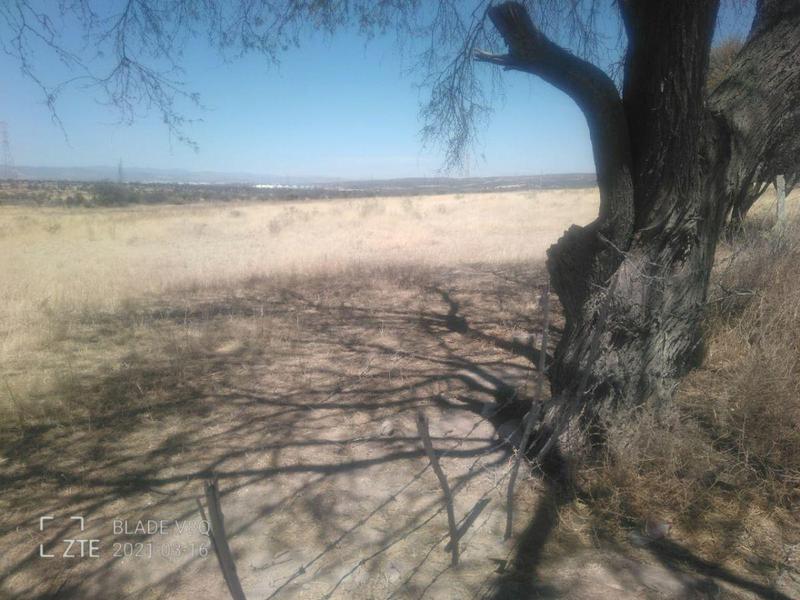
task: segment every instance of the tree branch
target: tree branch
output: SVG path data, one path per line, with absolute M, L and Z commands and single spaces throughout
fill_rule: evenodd
M 726 77 L 715 89 L 708 101 L 709 110 L 724 123 L 730 136 L 731 159 L 727 177 L 729 189 L 747 189 L 758 177 L 765 164 L 769 180 L 777 174 L 796 172 L 800 150 L 800 138 L 797 134 L 800 123 L 800 66 L 796 58 L 800 55 L 800 3 L 795 0 L 763 0 L 758 3 L 752 31 L 744 47 L 735 60 Z
M 566 93 L 586 112 L 594 112 L 600 103 L 619 104 L 619 97 L 613 82 L 602 70 L 590 63 L 581 59 L 554 43 L 536 28 L 524 6 L 517 2 L 508 2 L 489 8 L 488 13 L 490 19 L 508 46 L 509 51 L 506 60 L 513 68 L 539 76 Z
M 583 111 L 589 127 L 601 196 L 599 230 L 618 247 L 625 249 L 630 242 L 634 220 L 630 144 L 627 123 L 622 103 L 613 81 L 598 67 L 576 56 L 553 42 L 537 29 L 524 6 L 517 2 L 508 2 L 488 8 L 489 17 L 508 47 L 509 53 L 503 56 L 477 50 L 474 55 L 475 60 L 529 73 L 538 76 L 569 95 Z
M 479 62 L 484 62 L 506 67 L 508 69 L 516 68 L 516 64 L 513 58 L 508 54 L 501 55 L 487 52 L 480 49 L 476 49 L 473 54 L 474 59 Z

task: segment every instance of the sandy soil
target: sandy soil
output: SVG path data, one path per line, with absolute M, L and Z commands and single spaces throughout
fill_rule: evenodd
M 513 546 L 503 543 L 505 477 L 510 448 L 499 442 L 494 429 L 511 415 L 491 416 L 491 408 L 517 394 L 530 397 L 535 378 L 530 361 L 533 351 L 522 334 L 536 327 L 536 291 L 542 284 L 531 269 L 472 268 L 453 272 L 417 272 L 398 282 L 399 273 L 372 273 L 343 282 L 320 278 L 287 288 L 266 281 L 230 296 L 190 301 L 188 316 L 151 309 L 166 342 L 175 321 L 203 319 L 204 329 L 177 366 L 163 360 L 152 339 L 144 342 L 152 355 L 131 355 L 125 372 L 111 372 L 86 386 L 115 391 L 107 410 L 92 423 L 66 428 L 42 426 L 21 439 L 2 465 L 4 485 L 2 588 L 24 597 L 46 596 L 85 598 L 225 597 L 224 585 L 213 554 L 198 556 L 210 542 L 198 530 L 201 482 L 213 473 L 219 478 L 226 525 L 248 597 L 318 598 L 333 597 L 467 597 L 478 593 Z M 432 435 L 456 494 L 456 514 L 466 526 L 461 542 L 462 564 L 449 569 L 446 522 L 438 484 L 419 446 L 414 420 L 417 408 L 429 415 Z M 64 538 L 100 539 L 100 559 L 38 558 L 39 543 L 48 554 L 64 553 Z M 134 530 L 138 521 L 169 520 L 168 533 L 145 536 L 114 532 L 115 518 Z M 104 343 L 131 345 L 124 322 L 109 322 Z M 519 524 L 528 521 L 532 479 L 521 482 Z M 114 557 L 115 543 L 144 543 L 134 550 L 146 557 Z M 208 335 L 224 326 L 229 335 L 207 346 Z M 68 520 L 71 514 L 85 517 L 85 532 Z M 40 533 L 38 516 L 56 516 Z M 166 307 L 183 299 L 163 298 Z M 181 535 L 174 520 L 186 526 Z

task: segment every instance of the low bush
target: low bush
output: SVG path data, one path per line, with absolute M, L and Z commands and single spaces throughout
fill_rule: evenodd
M 91 192 L 94 204 L 98 206 L 119 206 L 133 203 L 138 200 L 138 196 L 133 189 L 123 184 L 108 182 L 99 182 L 91 186 Z

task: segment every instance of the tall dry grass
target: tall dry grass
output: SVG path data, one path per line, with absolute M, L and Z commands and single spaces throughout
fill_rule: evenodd
M 736 459 L 739 477 L 758 488 L 771 503 L 788 508 L 796 507 L 800 497 L 800 280 L 797 276 L 800 263 L 800 219 L 795 218 L 786 224 L 784 229 L 775 228 L 774 221 L 761 215 L 751 219 L 744 231 L 732 242 L 733 250 L 725 268 L 721 269 L 715 283 L 716 293 L 709 316 L 710 342 L 709 368 L 701 370 L 688 380 L 681 396 L 683 404 L 707 424 L 716 440 L 715 444 Z
M 734 564 L 746 560 L 769 575 L 780 570 L 784 544 L 800 535 L 797 513 L 800 508 L 800 280 L 797 276 L 800 259 L 800 219 L 796 214 L 783 230 L 776 229 L 774 219 L 769 211 L 757 211 L 734 239 L 722 243 L 709 294 L 705 362 L 681 383 L 673 406 L 666 415 L 644 406 L 622 417 L 609 433 L 610 442 L 599 462 L 583 465 L 576 476 L 579 493 L 578 513 L 598 536 L 619 539 L 653 519 L 674 523 L 675 538 L 698 548 L 704 558 Z
M 28 319 L 40 311 L 112 310 L 127 298 L 155 294 L 178 287 L 200 288 L 277 274 L 331 272 L 357 265 L 399 263 L 432 266 L 539 258 L 570 222 L 586 223 L 594 217 L 597 209 L 597 191 L 568 190 L 543 192 L 248 204 L 207 204 L 91 209 L 65 209 L 0 206 L 0 318 L 6 326 Z
M 142 307 L 162 306 L 166 312 L 183 310 L 182 296 L 195 301 L 243 288 L 251 281 L 267 278 L 349 277 L 354 273 L 378 269 L 392 277 L 429 268 L 454 268 L 471 263 L 502 263 L 541 259 L 547 246 L 572 222 L 587 223 L 595 217 L 598 200 L 596 190 L 560 190 L 538 192 L 257 203 L 239 202 L 99 208 L 62 208 L 0 205 L 0 403 L 0 412 L 8 423 L 58 417 L 77 411 L 86 396 L 82 389 L 97 376 L 98 369 L 116 369 L 130 362 L 126 354 L 153 330 Z M 175 330 L 174 352 L 163 355 L 166 362 L 184 356 L 178 349 L 212 343 L 187 328 Z M 109 334 L 108 322 L 128 321 L 129 343 Z

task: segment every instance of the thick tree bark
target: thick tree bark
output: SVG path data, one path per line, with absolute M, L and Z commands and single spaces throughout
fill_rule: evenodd
M 622 98 L 607 75 L 552 43 L 537 29 L 520 4 L 508 3 L 492 8 L 488 14 L 509 47 L 507 56 L 479 54 L 478 59 L 538 75 L 568 93 L 585 113 L 594 148 L 601 198 L 600 216 L 591 226 L 570 228 L 547 253 L 552 284 L 563 305 L 566 323 L 550 373 L 553 396 L 562 399 L 559 422 L 600 424 L 604 412 L 652 400 L 661 405 L 670 399 L 679 378 L 698 361 L 702 340 L 702 320 L 717 239 L 732 205 L 751 189 L 760 164 L 792 146 L 775 140 L 797 139 L 796 107 L 800 94 L 800 13 L 798 0 L 761 0 L 749 40 L 725 79 L 708 99 L 705 90 L 707 63 L 720 0 L 678 0 L 668 3 L 645 0 L 619 0 L 629 40 Z

